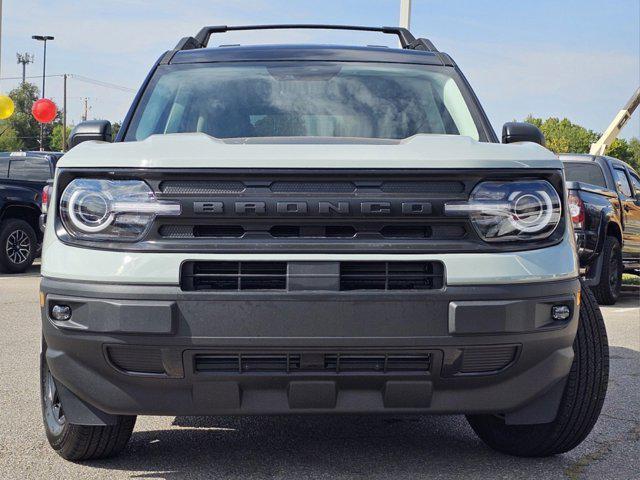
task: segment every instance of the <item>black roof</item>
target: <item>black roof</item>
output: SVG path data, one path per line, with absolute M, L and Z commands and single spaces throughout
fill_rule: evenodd
M 260 45 L 256 46 L 229 46 L 176 51 L 169 63 L 176 64 L 233 61 L 305 60 L 340 61 L 362 61 L 396 63 L 405 63 L 431 65 L 443 65 L 442 57 L 434 52 L 377 47 L 338 46 L 331 45 Z
M 291 24 L 274 25 L 232 26 L 204 26 L 195 36 L 182 38 L 173 50 L 166 53 L 161 60 L 160 64 L 179 63 L 191 63 L 225 61 L 303 60 L 348 61 L 365 61 L 445 65 L 454 66 L 453 60 L 446 54 L 439 52 L 430 40 L 423 38 L 416 38 L 407 29 L 399 27 L 373 27 L 341 25 Z M 224 46 L 208 48 L 210 37 L 214 34 L 221 34 L 231 31 L 268 30 L 273 29 L 309 29 L 365 31 L 397 36 L 402 48 L 389 48 L 373 46 L 360 47 L 354 46 L 310 45 L 296 45 Z

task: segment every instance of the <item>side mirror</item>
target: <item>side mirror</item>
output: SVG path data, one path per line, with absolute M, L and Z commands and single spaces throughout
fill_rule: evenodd
M 502 143 L 527 142 L 533 142 L 545 146 L 545 139 L 543 133 L 534 125 L 524 122 L 509 122 L 504 124 L 502 131 Z
M 99 141 L 110 142 L 112 141 L 112 131 L 111 122 L 104 120 L 94 120 L 83 122 L 74 127 L 70 134 L 68 142 L 69 148 L 72 148 L 85 141 L 95 140 Z

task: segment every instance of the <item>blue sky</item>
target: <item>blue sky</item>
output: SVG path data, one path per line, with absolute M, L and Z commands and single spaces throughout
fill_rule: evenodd
M 519 1 L 493 0 L 413 0 L 412 30 L 417 35 L 430 38 L 438 48 L 451 54 L 463 70 L 482 102 L 496 130 L 506 121 L 523 118 L 530 113 L 541 117 L 564 116 L 589 128 L 602 131 L 640 83 L 640 0 L 523 0 Z M 111 0 L 107 2 L 92 0 L 4 0 L 2 40 L 2 77 L 20 76 L 21 71 L 15 59 L 16 52 L 36 53 L 36 62 L 28 67 L 28 75 L 40 75 L 42 67 L 41 45 L 30 39 L 32 34 L 53 34 L 57 39 L 48 45 L 47 71 L 51 74 L 71 73 L 137 89 L 151 65 L 164 50 L 172 48 L 180 37 L 195 34 L 203 24 L 306 23 L 337 23 L 371 25 L 393 25 L 398 23 L 399 0 L 180 0 Z M 91 118 L 122 119 L 133 96 L 132 92 L 92 85 L 73 78 L 69 82 L 69 111 L 71 120 L 77 122 L 82 112 L 83 98 L 88 97 Z M 393 40 L 378 35 L 307 31 L 273 31 L 252 34 L 230 35 L 219 39 L 221 43 L 272 43 L 295 42 L 381 44 L 393 45 Z M 47 94 L 61 105 L 62 80 L 52 77 L 47 84 Z M 623 131 L 623 137 L 640 136 L 640 111 Z M 5 93 L 18 83 L 14 80 L 2 80 L 0 87 Z

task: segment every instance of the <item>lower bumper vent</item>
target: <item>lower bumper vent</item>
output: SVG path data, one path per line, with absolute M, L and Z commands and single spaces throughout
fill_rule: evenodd
M 346 291 L 359 290 L 420 290 L 439 289 L 443 287 L 444 268 L 441 262 L 343 262 L 340 266 L 340 290 Z
M 159 348 L 151 347 L 109 346 L 107 349 L 107 354 L 112 364 L 119 369 L 128 373 L 161 374 L 165 374 L 165 371 L 162 360 L 161 351 Z
M 517 351 L 517 346 L 492 346 L 488 347 L 464 348 L 463 353 L 462 366 L 461 364 L 460 373 L 484 373 L 498 371 L 503 369 L 510 365 L 515 359 Z
M 209 290 L 223 290 L 233 291 L 256 290 L 286 290 L 287 284 L 287 262 L 226 262 L 207 261 L 203 262 L 188 262 L 183 265 L 181 277 L 181 288 L 186 291 Z
M 293 373 L 322 372 L 326 373 L 373 372 L 381 373 L 400 372 L 419 374 L 429 373 L 433 356 L 429 353 L 411 354 L 348 354 L 336 353 L 320 354 L 282 353 L 280 354 L 196 354 L 194 362 L 194 368 L 196 373 L 257 373 L 262 372 L 285 373 Z

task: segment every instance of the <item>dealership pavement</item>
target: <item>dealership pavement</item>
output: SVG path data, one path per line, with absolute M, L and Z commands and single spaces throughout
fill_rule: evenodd
M 119 458 L 97 462 L 81 464 L 66 463 L 48 448 L 41 424 L 38 391 L 38 358 L 40 331 L 38 307 L 38 272 L 35 267 L 29 274 L 18 276 L 0 276 L 0 463 L 0 479 L 29 478 L 160 478 L 167 479 L 190 478 L 392 478 L 396 479 L 443 478 L 513 479 L 518 478 L 555 479 L 559 478 L 638 479 L 640 470 L 640 292 L 626 293 L 616 306 L 603 308 L 611 346 L 611 377 L 608 396 L 601 418 L 587 441 L 570 453 L 546 459 L 518 459 L 493 452 L 477 440 L 462 416 L 426 417 L 383 417 L 365 416 L 246 418 L 210 417 L 140 417 L 128 448 Z

